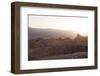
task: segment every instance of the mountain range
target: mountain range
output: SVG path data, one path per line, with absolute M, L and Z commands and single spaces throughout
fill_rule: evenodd
M 49 38 L 67 38 L 74 39 L 77 35 L 77 33 L 67 30 L 66 31 L 64 30 L 50 29 L 34 28 L 29 27 L 28 30 L 28 40 L 30 40 L 38 38 L 48 39 Z

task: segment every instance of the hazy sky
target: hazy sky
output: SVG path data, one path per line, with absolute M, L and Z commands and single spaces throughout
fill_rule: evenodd
M 47 29 L 45 28 L 49 29 L 47 28 L 51 29 L 66 30 L 68 30 L 76 32 L 84 36 L 87 35 L 88 29 L 88 18 L 86 17 L 71 17 L 57 16 L 50 16 L 36 15 L 30 15 L 29 18 L 29 27 L 36 28 L 43 28 Z

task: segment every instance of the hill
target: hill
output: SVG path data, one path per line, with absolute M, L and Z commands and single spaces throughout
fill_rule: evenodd
M 70 31 L 66 31 L 51 29 L 47 29 L 33 28 L 29 28 L 29 32 L 28 36 L 29 34 L 28 47 L 28 59 L 31 60 L 40 60 L 55 59 L 70 59 L 83 58 L 87 58 L 88 56 L 88 37 L 81 36 L 80 34 L 74 33 Z
M 66 31 L 53 29 L 48 29 L 34 28 L 28 28 L 28 39 L 31 40 L 37 38 L 41 38 L 45 39 L 52 38 L 71 38 L 72 39 L 76 37 L 77 33 L 75 33 L 71 31 Z

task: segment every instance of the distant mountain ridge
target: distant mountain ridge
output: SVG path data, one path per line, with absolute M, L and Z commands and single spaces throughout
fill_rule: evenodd
M 45 39 L 50 38 L 71 38 L 72 39 L 76 37 L 77 35 L 78 34 L 71 31 L 69 31 L 65 30 L 67 31 L 53 29 L 45 29 L 37 28 L 33 28 L 29 27 L 28 30 L 28 38 L 29 40 L 37 38 L 41 38 Z

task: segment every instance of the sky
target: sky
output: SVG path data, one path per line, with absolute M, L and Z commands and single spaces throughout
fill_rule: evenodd
M 77 17 L 73 16 L 75 17 L 67 16 L 57 16 L 43 15 L 30 15 L 28 16 L 29 20 L 29 27 L 36 28 L 51 29 L 63 30 L 67 30 L 72 31 L 78 33 L 83 36 L 87 36 L 88 30 L 88 18 L 86 17 Z

